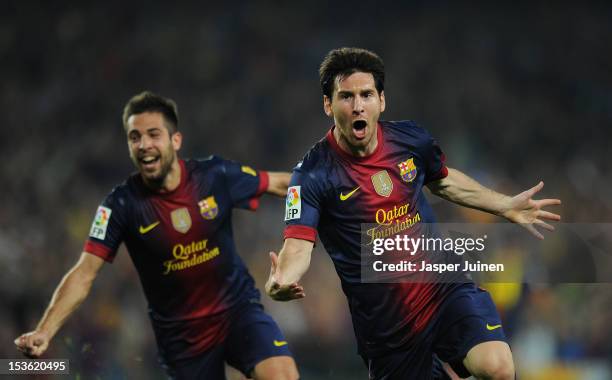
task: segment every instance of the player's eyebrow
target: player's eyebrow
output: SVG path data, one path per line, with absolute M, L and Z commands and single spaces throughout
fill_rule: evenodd
M 151 127 L 146 129 L 144 132 L 146 133 L 157 132 L 161 131 L 161 128 L 156 126 L 155 127 Z M 132 129 L 132 130 L 128 132 L 128 136 L 137 135 L 141 135 L 140 131 L 136 129 Z
M 355 93 L 354 91 L 350 90 L 338 90 L 337 93 L 339 95 L 351 95 Z

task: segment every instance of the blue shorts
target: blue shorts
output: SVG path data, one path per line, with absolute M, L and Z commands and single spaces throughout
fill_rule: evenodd
M 463 364 L 463 360 L 470 349 L 478 344 L 489 341 L 506 341 L 501 320 L 494 304 L 488 292 L 471 283 L 461 285 L 452 292 L 440 309 L 437 315 L 422 335 L 418 343 L 412 345 L 409 349 L 374 358 L 364 358 L 369 369 L 371 379 L 383 380 L 408 379 L 449 379 L 446 375 L 442 373 L 440 360 L 448 363 L 459 376 L 466 377 L 471 376 Z
M 195 357 L 174 363 L 161 363 L 171 379 L 225 379 L 225 369 L 224 362 L 241 371 L 246 377 L 250 377 L 256 365 L 267 358 L 278 356 L 291 356 L 286 339 L 273 319 L 265 313 L 261 304 L 253 303 L 238 311 L 232 319 L 228 336 L 224 342 Z

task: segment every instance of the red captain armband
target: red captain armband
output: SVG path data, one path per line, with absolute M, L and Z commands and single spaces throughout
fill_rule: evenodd
M 310 241 L 314 243 L 316 240 L 316 236 L 317 234 L 316 229 L 308 226 L 298 225 L 290 225 L 285 228 L 284 233 L 284 239 L 293 238 L 305 240 Z
M 105 245 L 89 240 L 87 240 L 84 245 L 83 251 L 93 255 L 97 256 L 110 263 L 112 263 L 114 258 L 113 251 Z

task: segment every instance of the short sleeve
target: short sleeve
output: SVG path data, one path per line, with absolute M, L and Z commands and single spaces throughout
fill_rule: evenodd
M 293 171 L 286 201 L 285 217 L 286 227 L 284 233 L 284 238 L 295 238 L 314 242 L 316 239 L 316 230 L 319 221 L 323 192 L 321 187 L 323 182 L 313 174 L 304 170 L 299 166 Z
M 422 153 L 426 167 L 425 184 L 444 178 L 448 175 L 448 170 L 445 164 L 446 157 L 439 145 L 437 141 L 428 134 L 424 146 L 424 150 Z
M 257 171 L 250 167 L 231 160 L 225 160 L 223 163 L 223 172 L 225 176 L 228 191 L 234 207 L 253 210 L 257 209 L 259 205 L 259 197 L 267 190 L 269 182 L 268 173 L 265 171 Z
M 90 230 L 88 238 L 85 243 L 83 250 L 91 254 L 98 256 L 108 262 L 113 261 L 119 246 L 124 239 L 126 227 L 126 210 L 125 199 L 120 197 L 114 190 L 103 202 L 98 208 L 94 217 Z

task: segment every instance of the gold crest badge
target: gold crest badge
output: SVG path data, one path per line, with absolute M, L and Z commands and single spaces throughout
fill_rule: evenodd
M 172 211 L 171 214 L 171 219 L 174 229 L 179 232 L 184 234 L 188 232 L 192 225 L 192 221 L 189 212 L 187 208 L 183 207 Z
M 198 202 L 200 209 L 200 213 L 205 220 L 211 220 L 215 218 L 218 214 L 219 208 L 215 200 L 214 196 L 210 196 Z
M 411 158 L 407 160 L 402 162 L 397 165 L 400 170 L 400 175 L 403 181 L 408 182 L 408 183 L 413 181 L 416 177 L 417 173 L 417 169 L 413 158 Z
M 375 189 L 376 193 L 380 195 L 385 197 L 389 197 L 393 189 L 393 183 L 389 175 L 385 169 L 371 176 L 371 179 Z

